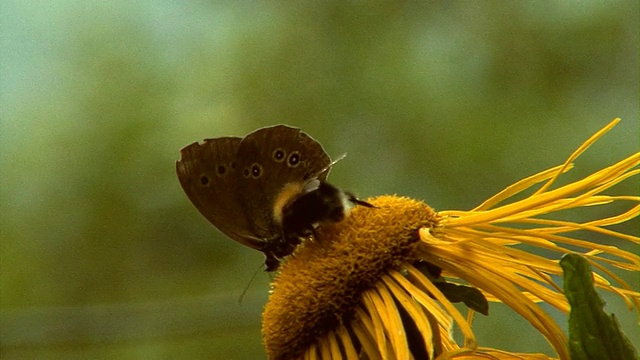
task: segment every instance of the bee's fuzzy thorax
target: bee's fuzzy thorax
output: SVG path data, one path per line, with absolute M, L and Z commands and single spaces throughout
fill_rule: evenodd
M 290 182 L 292 183 L 285 184 L 276 197 L 273 204 L 272 208 L 273 218 L 276 223 L 281 225 L 283 220 L 283 209 L 298 197 L 302 192 L 304 188 L 304 182 Z

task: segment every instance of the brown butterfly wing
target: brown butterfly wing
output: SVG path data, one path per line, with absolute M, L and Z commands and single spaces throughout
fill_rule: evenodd
M 241 194 L 242 206 L 248 218 L 252 220 L 250 225 L 253 233 L 258 237 L 267 241 L 281 236 L 281 225 L 274 218 L 274 203 L 276 198 L 286 185 L 292 183 L 302 183 L 311 178 L 316 177 L 325 180 L 328 171 L 322 171 L 329 165 L 331 160 L 320 144 L 308 135 L 295 128 L 281 125 L 256 130 L 247 136 L 240 143 L 236 159 L 236 170 L 238 174 L 238 190 Z
M 264 248 L 265 242 L 255 237 L 250 231 L 250 220 L 241 205 L 240 198 L 242 194 L 238 192 L 238 171 L 235 165 L 236 155 L 240 146 L 241 138 L 235 137 L 223 137 L 214 139 L 206 139 L 202 142 L 190 144 L 181 150 L 181 158 L 176 163 L 176 171 L 181 185 L 188 197 L 202 215 L 226 235 L 242 244 L 258 250 Z

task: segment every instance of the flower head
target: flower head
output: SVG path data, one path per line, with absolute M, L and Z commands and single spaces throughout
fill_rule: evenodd
M 501 358 L 547 358 L 540 354 L 515 354 L 478 346 L 470 322 L 475 312 L 486 313 L 486 302 L 503 302 L 525 319 L 547 339 L 561 359 L 569 357 L 566 337 L 558 325 L 539 305 L 544 302 L 567 314 L 569 306 L 560 286 L 552 278 L 563 273 L 557 261 L 563 253 L 578 253 L 586 257 L 598 271 L 594 272 L 596 286 L 619 295 L 632 307 L 640 306 L 640 294 L 609 270 L 608 265 L 631 271 L 640 271 L 640 257 L 612 246 L 587 241 L 577 235 L 590 232 L 640 244 L 640 238 L 610 230 L 605 227 L 632 219 L 640 213 L 640 196 L 609 196 L 602 193 L 617 183 L 639 173 L 640 152 L 580 180 L 552 189 L 555 179 L 572 168 L 571 162 L 598 138 L 615 125 L 617 119 L 585 142 L 564 164 L 518 181 L 471 211 L 451 210 L 436 212 L 424 203 L 398 196 L 383 196 L 367 200 L 377 208 L 356 207 L 345 221 L 318 228 L 316 239 L 304 243 L 283 265 L 272 285 L 273 289 L 263 315 L 263 337 L 270 359 L 309 358 L 389 358 L 402 359 L 470 357 Z M 553 219 L 557 212 L 587 206 L 606 205 L 615 202 L 631 203 L 630 210 L 608 218 L 579 222 Z M 539 184 L 543 184 L 532 195 L 518 201 L 509 202 L 511 197 Z M 455 322 L 466 339 L 462 344 L 455 342 L 449 334 Z M 523 244 L 551 251 L 548 257 L 531 253 L 521 248 Z M 460 313 L 452 303 L 462 301 L 470 308 L 467 316 Z

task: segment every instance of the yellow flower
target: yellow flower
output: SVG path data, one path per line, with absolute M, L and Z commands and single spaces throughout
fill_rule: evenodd
M 304 243 L 283 264 L 272 285 L 272 292 L 263 314 L 263 338 L 269 359 L 351 359 L 472 358 L 548 358 L 541 354 L 516 354 L 478 346 L 472 328 L 472 318 L 475 310 L 483 312 L 483 301 L 502 302 L 517 312 L 546 338 L 561 359 L 569 359 L 567 339 L 558 325 L 538 304 L 544 302 L 565 313 L 569 311 L 567 300 L 551 276 L 563 274 L 557 260 L 564 253 L 580 253 L 599 271 L 594 272 L 596 286 L 619 295 L 632 307 L 640 308 L 640 295 L 604 265 L 640 272 L 640 257 L 612 246 L 587 241 L 577 236 L 587 231 L 639 244 L 640 238 L 605 229 L 609 226 L 637 217 L 640 212 L 640 196 L 609 196 L 601 193 L 614 185 L 639 173 L 640 152 L 573 183 L 551 189 L 556 179 L 572 167 L 572 162 L 588 147 L 617 123 L 616 119 L 589 139 L 563 164 L 516 182 L 471 211 L 452 210 L 436 212 L 424 203 L 398 196 L 383 196 L 367 200 L 377 208 L 356 207 L 345 221 L 318 228 L 316 239 Z M 580 223 L 553 219 L 559 210 L 626 202 L 632 205 L 629 210 L 615 216 Z M 546 257 L 530 253 L 520 248 L 522 244 L 555 252 L 558 256 Z M 515 195 L 542 182 L 541 187 L 525 199 L 507 202 Z M 466 339 L 462 344 L 457 344 L 449 334 L 455 322 Z M 465 316 L 451 302 L 463 300 L 471 310 Z

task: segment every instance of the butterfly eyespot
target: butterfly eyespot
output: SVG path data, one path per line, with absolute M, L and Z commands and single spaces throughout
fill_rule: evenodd
M 262 168 L 259 164 L 255 163 L 251 166 L 251 176 L 256 179 L 260 177 L 262 174 Z
M 284 159 L 286 155 L 285 151 L 279 148 L 279 149 L 274 150 L 273 155 L 272 153 L 273 159 L 277 162 L 282 162 Z
M 300 155 L 297 151 L 293 151 L 288 157 L 288 159 L 287 161 L 289 166 L 292 167 L 296 167 L 300 162 Z
M 227 168 L 223 165 L 219 165 L 217 168 L 217 172 L 219 176 L 223 176 L 227 172 Z
M 243 175 L 245 178 L 249 178 L 251 174 L 251 172 L 250 168 L 245 168 L 243 171 Z
M 234 163 L 233 161 L 230 166 L 231 166 L 232 169 L 235 169 L 236 165 L 235 161 Z
M 204 186 L 207 186 L 209 184 L 210 180 L 208 176 L 206 175 L 201 175 L 200 179 L 200 183 Z

